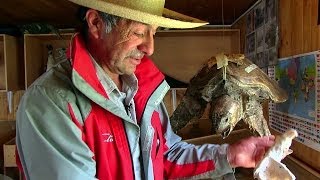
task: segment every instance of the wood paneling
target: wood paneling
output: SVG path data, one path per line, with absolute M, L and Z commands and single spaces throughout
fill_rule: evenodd
M 4 37 L 0 36 L 0 90 L 2 90 L 6 89 L 6 74 L 5 69 L 6 69 L 5 65 L 4 52 L 4 45 L 3 38 Z
M 303 180 L 303 179 L 310 180 L 319 180 L 320 178 L 320 174 L 314 170 L 307 166 L 303 163 L 290 155 L 291 156 L 287 156 L 283 161 L 283 162 L 294 174 L 298 180 L 300 179 Z
M 279 51 L 279 53 L 280 57 L 284 57 L 286 55 L 291 53 L 292 47 L 292 35 L 290 30 L 291 28 L 290 22 L 292 21 L 290 15 L 292 14 L 292 10 L 291 5 L 292 5 L 291 1 L 293 0 L 281 0 L 281 2 L 279 2 L 279 8 L 282 11 L 278 13 L 281 14 L 281 16 L 279 20 L 280 38 L 280 47 L 281 51 Z M 282 8 L 285 3 L 286 7 L 281 9 Z M 282 14 L 288 14 L 285 16 Z M 290 26 L 290 28 L 287 27 Z
M 312 22 L 311 27 L 311 36 L 312 42 L 311 40 L 312 47 L 311 45 L 312 50 L 320 49 L 320 25 L 316 25 L 318 24 L 313 21 L 315 21 L 317 22 L 318 13 L 320 13 L 319 6 L 319 5 L 317 6 L 316 4 L 319 4 L 319 0 L 312 0 L 313 3 L 311 3 L 311 17 L 310 17 Z M 308 11 L 308 10 L 309 9 L 305 10 Z
M 312 21 L 313 21 L 311 17 L 312 17 L 312 10 L 311 12 L 312 6 L 312 1 L 308 1 L 310 0 L 306 1 L 302 1 L 303 3 L 303 10 L 309 10 L 305 12 L 304 11 L 303 20 L 302 28 L 303 38 L 303 52 L 307 52 L 308 50 L 312 49 L 312 43 L 309 42 L 312 42 Z
M 279 0 L 279 10 L 280 38 L 279 57 L 281 58 L 309 52 L 314 51 L 320 49 L 320 25 L 317 25 L 318 7 L 318 0 L 303 0 L 305 1 L 297 0 Z

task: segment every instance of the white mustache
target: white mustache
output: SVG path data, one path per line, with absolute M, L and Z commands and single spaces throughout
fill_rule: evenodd
M 129 57 L 136 59 L 142 59 L 144 55 L 145 54 L 137 49 L 136 49 L 132 51 L 128 54 L 128 58 Z

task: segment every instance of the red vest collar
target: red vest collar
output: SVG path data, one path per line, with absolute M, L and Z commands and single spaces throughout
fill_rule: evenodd
M 108 98 L 108 96 L 105 91 L 97 76 L 95 68 L 91 58 L 92 58 L 86 48 L 84 41 L 82 37 L 78 32 L 77 34 L 75 34 L 71 41 L 71 43 L 68 49 L 67 55 L 70 60 L 72 65 L 73 71 L 76 71 L 80 76 L 82 78 L 96 91 L 105 97 Z

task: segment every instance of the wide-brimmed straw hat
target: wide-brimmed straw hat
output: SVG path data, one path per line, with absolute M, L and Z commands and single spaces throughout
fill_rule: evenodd
M 202 26 L 209 23 L 204 21 L 194 18 L 172 11 L 168 9 L 164 8 L 165 0 L 68 0 L 79 5 L 98 10 L 99 11 L 118 16 L 129 19 L 148 24 L 168 28 L 192 28 Z

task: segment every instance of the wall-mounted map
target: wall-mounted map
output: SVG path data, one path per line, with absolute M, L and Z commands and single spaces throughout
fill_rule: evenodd
M 277 65 L 268 69 L 269 76 L 275 79 L 283 89 L 285 89 L 288 94 L 288 99 L 286 102 L 279 104 L 270 103 L 269 112 L 270 126 L 277 131 L 282 133 L 289 128 L 293 128 L 297 130 L 299 134 L 298 141 L 320 152 L 320 51 L 310 53 L 294 56 L 293 57 L 280 59 L 278 65 Z

